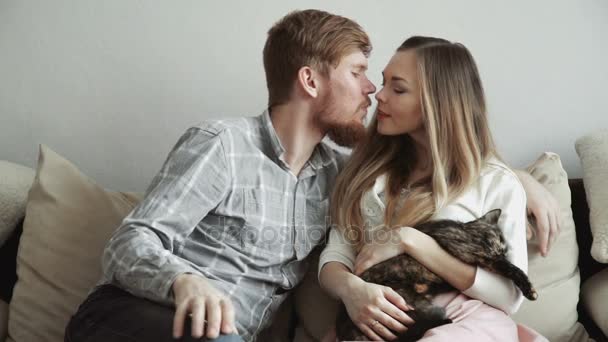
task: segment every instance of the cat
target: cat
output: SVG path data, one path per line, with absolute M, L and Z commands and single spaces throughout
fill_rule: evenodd
M 501 209 L 493 209 L 478 219 L 465 223 L 452 220 L 435 220 L 419 224 L 415 228 L 431 236 L 444 249 L 453 256 L 468 264 L 476 265 L 511 279 L 527 299 L 533 300 L 537 299 L 537 294 L 526 274 L 507 259 L 506 254 L 508 248 L 504 237 L 497 223 L 501 213 Z M 406 313 L 416 322 L 404 333 L 392 332 L 398 337 L 396 341 L 415 341 L 421 338 L 427 330 L 452 322 L 446 316 L 444 309 L 433 305 L 430 300 L 436 295 L 455 289 L 406 253 L 376 264 L 363 272 L 360 277 L 367 282 L 389 286 L 402 296 L 408 305 L 413 306 L 415 310 L 411 310 Z M 336 334 L 340 341 L 369 340 L 354 324 L 350 319 L 343 303 L 336 319 Z

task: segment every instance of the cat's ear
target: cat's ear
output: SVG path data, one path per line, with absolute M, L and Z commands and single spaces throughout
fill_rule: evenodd
M 497 224 L 498 221 L 501 214 L 501 209 L 494 209 L 488 212 L 483 216 L 479 219 L 491 224 Z

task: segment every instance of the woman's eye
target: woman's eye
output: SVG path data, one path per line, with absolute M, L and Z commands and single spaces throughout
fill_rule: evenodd
M 361 75 L 360 74 L 353 72 L 352 71 L 353 76 L 357 78 Z

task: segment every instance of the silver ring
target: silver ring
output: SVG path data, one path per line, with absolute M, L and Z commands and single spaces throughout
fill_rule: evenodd
M 376 319 L 373 323 L 372 321 L 371 327 L 375 327 L 375 325 L 379 323 L 378 319 L 377 321 Z

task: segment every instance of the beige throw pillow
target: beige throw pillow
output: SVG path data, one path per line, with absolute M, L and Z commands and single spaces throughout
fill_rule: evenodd
M 126 214 L 131 211 L 139 199 L 133 194 L 107 191 L 85 176 L 72 164 L 45 146 L 41 146 L 35 180 L 29 193 L 24 224 L 17 259 L 18 280 L 9 309 L 8 333 L 10 338 L 17 342 L 45 341 L 56 342 L 63 341 L 65 325 L 87 294 L 101 277 L 100 257 L 106 242 Z
M 583 171 L 583 177 L 585 190 L 590 210 L 589 218 L 593 239 L 591 254 L 594 259 L 602 263 L 608 263 L 608 209 L 608 169 L 608 130 L 602 130 L 580 138 L 576 141 L 575 146 L 580 159 Z
M 546 258 L 541 256 L 537 239 L 533 237 L 528 243 L 529 276 L 539 295 L 536 301 L 525 300 L 518 312 L 513 316 L 515 320 L 533 328 L 553 342 L 570 341 L 587 341 L 588 337 L 583 327 L 578 321 L 577 306 L 579 295 L 580 278 L 578 266 L 578 248 L 575 227 L 571 207 L 571 195 L 568 183 L 568 177 L 557 154 L 545 152 L 526 170 L 555 197 L 560 205 L 560 234 Z

